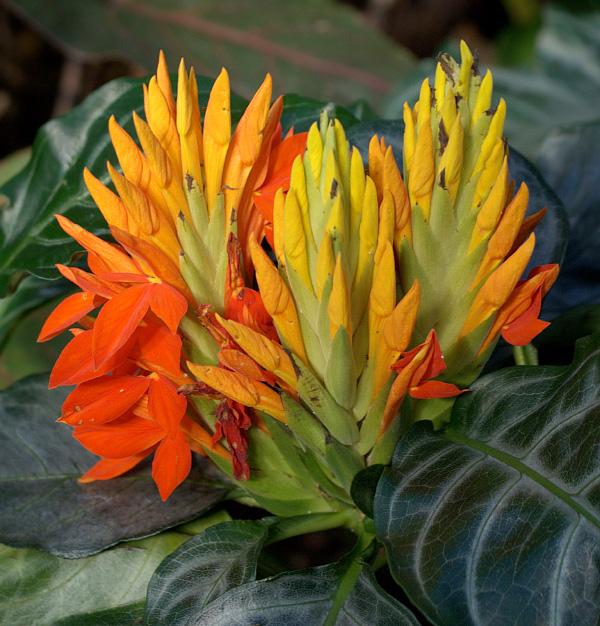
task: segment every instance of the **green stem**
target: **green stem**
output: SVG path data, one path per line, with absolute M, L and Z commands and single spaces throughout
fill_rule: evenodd
M 330 513 L 318 513 L 282 519 L 272 528 L 265 545 L 269 545 L 289 538 L 309 533 L 341 527 L 356 528 L 359 522 L 359 513 L 354 509 L 346 509 L 342 511 Z
M 539 365 L 538 354 L 537 348 L 531 343 L 524 346 L 513 346 L 513 353 L 516 365 Z

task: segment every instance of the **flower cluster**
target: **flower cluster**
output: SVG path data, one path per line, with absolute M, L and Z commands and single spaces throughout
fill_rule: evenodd
M 154 450 L 153 474 L 164 500 L 190 471 L 190 450 L 209 455 L 226 474 L 245 483 L 250 499 L 275 512 L 329 510 L 346 505 L 352 477 L 365 464 L 387 462 L 403 429 L 416 419 L 443 420 L 453 399 L 477 377 L 500 335 L 514 345 L 527 345 L 547 324 L 538 319 L 542 299 L 556 278 L 558 266 L 538 267 L 520 281 L 536 243 L 533 231 L 543 214 L 525 218 L 529 195 L 524 184 L 515 192 L 509 177 L 506 144 L 502 138 L 505 104 L 491 109 L 492 83 L 490 72 L 482 78 L 468 48 L 463 43 L 461 64 L 442 54 L 433 89 L 426 80 L 415 108 L 406 107 L 402 177 L 391 147 L 374 136 L 365 155 L 350 147 L 341 124 L 324 114 L 308 133 L 281 135 L 282 98 L 270 106 L 271 84 L 268 76 L 231 135 L 228 78 L 224 70 L 214 84 L 202 124 L 194 75 L 180 66 L 176 101 L 162 55 L 157 74 L 144 91 L 146 122 L 133 114 L 141 149 L 112 118 L 108 126 L 123 174 L 108 166 L 117 195 L 86 170 L 85 180 L 117 243 L 106 243 L 59 215 L 60 225 L 88 251 L 89 272 L 60 265 L 60 272 L 82 290 L 59 305 L 42 328 L 41 341 L 79 324 L 52 372 L 51 385 L 77 385 L 64 404 L 61 420 L 75 426 L 74 437 L 102 458 L 81 480 L 88 481 L 121 475 Z

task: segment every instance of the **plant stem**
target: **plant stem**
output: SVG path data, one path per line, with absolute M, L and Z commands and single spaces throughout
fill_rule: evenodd
M 272 528 L 265 545 L 269 545 L 289 538 L 309 533 L 341 527 L 356 528 L 359 521 L 359 513 L 354 509 L 346 509 L 342 511 L 329 513 L 318 513 L 282 519 Z
M 513 353 L 516 365 L 539 365 L 538 354 L 537 348 L 531 343 L 524 346 L 513 346 Z

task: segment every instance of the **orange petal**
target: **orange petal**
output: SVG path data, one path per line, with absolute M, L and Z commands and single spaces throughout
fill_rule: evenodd
M 49 388 L 65 385 L 75 385 L 98 377 L 112 371 L 125 360 L 136 340 L 134 335 L 110 358 L 99 368 L 95 369 L 92 353 L 93 330 L 89 330 L 78 333 L 61 352 L 55 364 L 50 377 Z
M 180 336 L 171 332 L 168 328 L 160 324 L 147 322 L 139 327 L 137 334 L 141 355 L 142 365 L 150 371 L 163 370 L 175 376 L 180 376 L 180 362 L 182 341 Z
M 453 384 L 440 381 L 427 381 L 418 386 L 409 389 L 409 395 L 417 399 L 427 399 L 453 397 L 468 391 L 467 389 L 461 390 Z
M 152 421 L 141 417 L 136 417 L 131 414 L 102 425 L 95 425 L 77 426 L 73 432 L 73 436 L 89 450 L 97 455 L 114 459 L 121 459 L 139 454 L 161 441 L 166 434 L 162 428 Z
M 176 333 L 181 320 L 187 311 L 188 307 L 188 302 L 182 294 L 170 285 L 162 283 L 153 283 L 150 295 L 150 306 L 152 310 L 167 326 L 173 333 Z
M 156 451 L 154 458 L 152 472 L 152 476 L 156 483 L 162 500 L 166 501 L 176 487 L 183 482 L 188 475 L 191 469 L 191 454 L 189 445 L 183 432 L 178 431 L 174 439 L 168 438 L 163 439 Z
M 187 409 L 187 401 L 185 397 L 177 393 L 177 386 L 175 385 L 165 377 L 156 373 L 152 373 L 149 378 L 151 379 L 148 395 L 148 408 L 151 418 L 163 428 L 173 440 L 176 436 L 178 427 Z
M 88 483 L 97 480 L 104 480 L 113 478 L 121 475 L 133 468 L 147 456 L 152 450 L 152 448 L 149 449 L 127 458 L 119 459 L 102 459 L 77 480 L 82 483 Z
M 146 378 L 130 377 L 103 376 L 81 384 L 67 397 L 62 407 L 62 417 L 58 420 L 73 425 L 89 424 L 93 422 L 97 424 L 103 424 L 119 417 L 131 408 L 148 389 L 149 382 Z
M 102 307 L 94 325 L 92 349 L 95 367 L 99 368 L 129 340 L 148 310 L 151 297 L 152 284 L 144 284 L 131 287 L 111 299 Z
M 36 341 L 43 342 L 53 338 L 67 328 L 71 326 L 101 303 L 101 301 L 95 301 L 94 294 L 87 292 L 74 294 L 68 297 L 56 307 L 46 320 Z

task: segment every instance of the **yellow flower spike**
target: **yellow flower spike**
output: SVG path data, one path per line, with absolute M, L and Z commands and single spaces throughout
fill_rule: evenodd
M 151 78 L 148 88 L 148 97 L 149 107 L 152 111 L 150 119 L 145 111 L 149 126 L 168 156 L 174 171 L 174 175 L 180 185 L 183 180 L 181 161 L 181 152 L 180 143 L 175 121 L 171 114 L 171 110 L 167 101 L 155 77 Z
M 347 194 L 350 183 L 349 177 L 350 175 L 350 163 L 351 159 L 348 141 L 346 139 L 344 130 L 338 119 L 334 119 L 334 129 L 336 144 L 336 149 L 337 159 L 341 177 L 341 181 L 340 182 L 345 193 Z
M 341 183 L 341 175 L 334 150 L 329 150 L 325 162 L 325 169 L 324 176 L 322 176 L 322 183 L 321 190 L 324 203 L 334 198 L 334 196 L 339 196 L 338 188 Z
M 354 278 L 353 289 L 355 289 L 363 278 L 363 274 L 367 271 L 369 261 L 373 256 L 376 248 L 379 226 L 379 210 L 377 200 L 377 194 L 373 180 L 367 176 L 362 208 L 362 216 L 359 229 L 359 253 L 357 267 Z
M 376 135 L 371 138 L 368 151 L 369 159 L 368 171 L 370 178 L 374 181 L 377 194 L 377 199 L 380 204 L 383 196 L 384 162 L 384 152 L 377 136 Z
M 439 177 L 439 183 L 441 187 L 447 189 L 450 195 L 451 201 L 455 200 L 460 180 L 463 157 L 463 142 L 464 134 L 460 116 L 456 116 L 454 123 L 451 129 L 447 145 L 444 150 L 438 165 Z
M 421 133 L 424 125 L 431 125 L 431 88 L 427 77 L 421 84 L 416 122 L 417 132 L 419 134 Z
M 429 220 L 432 193 L 435 180 L 435 169 L 433 149 L 433 138 L 429 114 L 426 121 L 419 130 L 415 147 L 415 151 L 413 161 L 411 165 L 408 183 L 408 190 L 412 205 L 418 204 L 423 212 L 426 221 Z
M 309 128 L 307 139 L 307 154 L 314 180 L 319 184 L 321 173 L 323 153 L 323 143 L 318 125 L 316 122 Z
M 171 117 L 175 120 L 176 112 L 176 106 L 172 90 L 171 82 L 165 57 L 162 49 L 159 53 L 159 60 L 157 68 L 156 77 L 157 83 L 164 97 L 170 112 Z
M 284 227 L 283 232 L 283 246 L 289 265 L 297 272 L 305 286 L 312 294 L 313 290 L 312 281 L 308 267 L 307 246 L 306 238 L 304 232 L 301 210 L 297 200 L 294 188 L 291 187 L 285 199 L 285 208 L 283 214 Z
M 491 72 L 488 70 L 481 82 L 475 105 L 472 114 L 472 126 L 476 123 L 480 116 L 490 109 L 491 107 L 493 84 L 493 80 Z
M 171 213 L 146 157 L 126 131 L 120 127 L 113 115 L 109 120 L 109 131 L 112 143 L 125 177 L 134 184 L 151 199 L 154 205 L 171 221 Z
M 334 239 L 336 231 L 341 237 L 342 241 L 338 243 L 345 247 L 348 241 L 347 232 L 347 226 L 345 218 L 345 213 L 341 194 L 338 193 L 333 201 L 333 205 L 331 208 L 326 226 L 326 230 Z
M 386 319 L 393 311 L 396 304 L 396 281 L 395 260 L 392 246 L 389 241 L 385 241 L 382 253 L 375 264 L 369 302 L 369 361 L 373 360 L 379 341 L 379 334 Z
M 391 373 L 390 367 L 408 347 L 412 336 L 420 303 L 421 291 L 419 282 L 415 280 L 414 284 L 383 322 L 379 335 L 375 360 L 375 371 L 373 379 L 372 401 L 376 398 Z
M 188 361 L 187 366 L 196 378 L 218 392 L 245 406 L 264 411 L 282 422 L 286 421 L 285 412 L 279 394 L 268 386 L 260 382 L 252 380 L 236 372 L 229 371 L 218 367 L 197 365 Z
M 343 266 L 341 253 L 339 253 L 336 260 L 333 276 L 333 285 L 327 308 L 330 322 L 330 329 L 331 337 L 334 337 L 340 325 L 348 332 L 348 336 L 352 339 L 351 304 L 349 288 L 345 272 Z
M 445 100 L 446 85 L 447 79 L 445 72 L 443 70 L 442 66 L 439 62 L 436 67 L 434 86 L 435 102 L 437 111 L 440 112 L 444 104 Z
M 460 43 L 461 60 L 460 71 L 457 85 L 456 86 L 456 90 L 460 96 L 468 102 L 471 72 L 471 69 L 473 65 L 473 57 L 469 48 L 465 42 L 462 39 Z
M 416 138 L 415 131 L 415 120 L 412 111 L 406 102 L 405 102 L 403 110 L 403 118 L 405 126 L 404 139 L 404 167 L 405 177 L 409 172 L 414 158 Z
M 501 265 L 489 276 L 475 298 L 460 334 L 459 339 L 465 336 L 484 322 L 504 304 L 511 294 L 529 261 L 535 245 L 535 236 L 533 232 L 528 239 Z
M 381 256 L 386 248 L 388 243 L 394 244 L 395 228 L 396 224 L 395 209 L 393 197 L 389 190 L 385 190 L 379 210 L 379 226 L 377 242 L 377 246 L 374 259 L 376 264 L 379 263 Z
M 359 151 L 353 147 L 351 158 L 350 167 L 350 205 L 351 209 L 350 214 L 350 232 L 353 233 L 360 221 L 363 202 L 365 191 L 365 171 L 363 161 Z
M 84 170 L 84 180 L 89 191 L 94 201 L 97 205 L 108 224 L 113 225 L 123 230 L 128 230 L 136 236 L 139 236 L 139 227 L 129 214 L 122 200 L 93 175 L 86 167 Z
M 210 215 L 216 200 L 217 194 L 221 192 L 223 168 L 229 144 L 231 133 L 230 94 L 229 76 L 225 69 L 222 69 L 213 86 L 206 109 L 204 123 L 203 147 L 205 174 L 205 190 L 207 206 Z
M 335 266 L 335 261 L 331 239 L 328 232 L 325 232 L 320 244 L 317 258 L 316 269 L 317 297 L 321 300 L 325 283 L 329 274 L 333 277 Z
M 506 114 L 506 104 L 503 98 L 501 99 L 493 116 L 486 136 L 482 144 L 479 156 L 473 170 L 474 173 L 479 172 L 484 166 L 497 145 L 497 141 L 502 138 L 503 131 Z
M 225 203 L 225 214 L 226 224 L 230 223 L 232 209 L 239 209 L 241 197 L 247 180 L 251 170 L 258 158 L 262 144 L 262 139 L 270 106 L 272 90 L 272 77 L 268 74 L 250 102 L 238 124 L 231 138 L 230 144 L 225 160 L 222 181 Z
M 181 185 L 174 177 L 170 159 L 149 126 L 134 112 L 133 118 L 138 136 L 153 175 L 161 189 L 164 200 L 168 207 L 172 222 L 174 224 L 180 212 L 184 212 L 185 218 L 191 220 L 191 216 L 185 195 Z
M 523 183 L 518 192 L 506 208 L 494 233 L 489 240 L 487 250 L 475 280 L 480 281 L 503 259 L 511 252 L 515 241 L 520 231 L 526 209 L 528 204 L 529 194 L 527 186 Z M 472 287 L 478 284 L 474 281 Z
M 505 156 L 500 172 L 492 189 L 477 216 L 476 224 L 474 229 L 468 251 L 468 255 L 485 239 L 492 233 L 497 226 L 506 203 L 509 182 L 508 161 L 508 157 Z
M 202 172 L 201 166 L 202 162 L 202 155 L 200 151 L 202 144 L 202 138 L 197 93 L 193 90 L 194 85 L 188 77 L 183 59 L 182 59 L 179 66 L 178 75 L 176 125 L 180 137 L 182 170 L 184 177 L 189 175 L 193 177 L 201 191 L 203 187 Z
M 298 320 L 297 312 L 289 290 L 266 253 L 256 241 L 253 234 L 250 239 L 250 249 L 252 261 L 254 265 L 259 288 L 265 307 L 274 320 L 282 338 L 303 363 L 308 364 Z
M 297 375 L 291 360 L 287 353 L 280 346 L 263 335 L 240 323 L 231 320 L 227 320 L 216 314 L 217 319 L 237 344 L 253 359 L 263 368 L 273 373 L 293 388 L 297 389 Z

